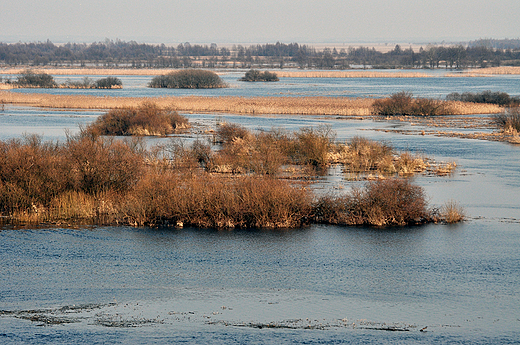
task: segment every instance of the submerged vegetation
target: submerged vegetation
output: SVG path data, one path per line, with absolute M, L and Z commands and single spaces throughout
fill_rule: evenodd
M 120 109 L 113 109 L 102 115 L 86 128 L 86 132 L 96 135 L 166 135 L 178 132 L 189 127 L 188 119 L 170 108 L 162 108 L 152 102 L 145 102 L 137 107 L 128 107 Z
M 168 74 L 154 77 L 149 84 L 149 87 L 156 88 L 170 88 L 193 89 L 223 88 L 227 86 L 218 75 L 214 72 L 206 70 L 194 69 L 190 69 L 186 70 L 180 70 L 172 72 Z
M 216 151 L 207 143 L 197 140 L 189 146 L 173 139 L 169 145 L 148 148 L 137 138 L 119 139 L 103 136 L 90 128 L 84 129 L 76 136 L 68 136 L 65 144 L 44 142 L 37 135 L 0 142 L 0 211 L 4 221 L 27 223 L 77 223 L 187 226 L 226 228 L 292 228 L 315 222 L 330 224 L 383 226 L 414 224 L 443 220 L 439 213 L 429 209 L 422 189 L 402 177 L 401 171 L 421 171 L 422 168 L 402 168 L 403 155 L 395 155 L 390 146 L 355 137 L 350 143 L 340 144 L 334 142 L 334 135 L 328 127 L 302 129 L 294 133 L 273 130 L 268 132 L 253 133 L 237 125 L 223 124 L 216 130 L 215 141 L 220 142 L 221 149 Z M 307 182 L 320 169 L 339 161 L 352 171 L 377 171 L 387 176 L 344 195 L 330 196 L 315 196 Z M 154 105 L 146 103 L 128 112 L 158 112 Z
M 373 104 L 374 113 L 378 115 L 400 115 L 423 116 L 451 115 L 455 112 L 453 110 L 447 102 L 425 98 L 414 98 L 412 93 L 403 91 L 393 94 L 388 98 L 380 99 L 376 99 Z

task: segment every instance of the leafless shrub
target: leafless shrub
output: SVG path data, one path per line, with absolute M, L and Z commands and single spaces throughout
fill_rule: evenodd
M 157 104 L 150 102 L 143 102 L 140 106 L 135 108 L 131 107 L 130 108 L 114 109 L 102 115 L 92 124 L 87 127 L 87 131 L 97 134 L 102 135 L 165 135 L 173 133 L 180 129 L 184 129 L 189 127 L 188 119 L 172 109 L 164 108 L 160 108 Z
M 377 226 L 417 224 L 430 220 L 431 216 L 428 210 L 423 188 L 412 184 L 408 179 L 392 179 L 368 182 L 363 189 L 354 189 L 347 195 L 334 197 L 328 196 L 319 199 L 316 204 L 316 215 L 319 222 L 331 224 L 354 225 L 368 225 Z
M 448 103 L 439 100 L 435 100 L 424 98 L 413 98 L 412 93 L 404 91 L 392 94 L 389 98 L 380 99 L 376 99 L 373 104 L 374 113 L 378 115 L 383 115 L 387 116 L 394 115 L 429 116 L 446 115 L 453 114 L 453 111 Z

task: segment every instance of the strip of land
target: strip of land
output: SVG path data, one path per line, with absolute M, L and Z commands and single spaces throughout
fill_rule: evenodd
M 345 116 L 371 116 L 374 99 L 369 98 L 323 97 L 253 97 L 249 98 L 239 97 L 202 97 L 198 96 L 178 97 L 109 97 L 57 95 L 34 93 L 24 93 L 5 91 L 0 91 L 0 104 L 11 104 L 50 108 L 77 109 L 112 109 L 128 107 L 135 107 L 146 101 L 151 101 L 162 107 L 171 107 L 181 112 L 252 114 L 312 115 Z M 454 114 L 460 115 L 477 114 L 495 114 L 504 111 L 502 107 L 491 104 L 483 104 L 448 101 Z
M 406 72 L 394 71 L 384 72 L 371 70 L 325 71 L 308 70 L 302 71 L 276 70 L 270 71 L 276 73 L 278 77 L 303 78 L 420 78 L 443 77 L 469 77 L 481 75 L 520 75 L 520 67 L 506 66 L 501 67 L 494 67 L 464 70 L 459 73 L 453 73 L 444 75 L 436 76 L 430 74 L 418 72 Z M 26 67 L 22 68 L 10 68 L 0 69 L 0 73 L 10 75 L 14 75 L 21 74 L 29 68 L 36 73 L 45 73 L 53 75 L 79 75 L 110 76 L 119 75 L 154 76 L 167 74 L 179 69 L 165 68 L 94 68 L 33 68 Z M 221 71 L 216 71 L 217 74 L 226 74 L 225 70 Z

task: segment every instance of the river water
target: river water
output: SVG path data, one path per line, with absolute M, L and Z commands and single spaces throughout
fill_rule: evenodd
M 191 122 L 208 127 L 221 120 L 238 123 L 254 130 L 278 127 L 295 130 L 304 126 L 330 125 L 340 141 L 358 135 L 387 142 L 399 150 L 409 150 L 441 161 L 458 163 L 457 173 L 448 177 L 418 176 L 414 181 L 424 188 L 432 206 L 437 207 L 452 198 L 465 208 L 468 220 L 458 225 L 431 224 L 427 226 L 385 229 L 358 227 L 313 226 L 289 231 L 191 229 L 107 227 L 0 229 L 0 344 L 122 343 L 259 344 L 399 343 L 408 344 L 514 344 L 520 340 L 520 147 L 503 143 L 442 137 L 398 134 L 373 129 L 421 130 L 405 122 L 336 119 L 324 117 L 244 116 L 229 114 L 187 114 Z M 48 140 L 65 140 L 64 128 L 75 134 L 78 124 L 89 124 L 102 112 L 68 111 L 6 106 L 0 117 L 0 140 L 19 137 L 25 132 L 42 134 Z M 338 167 L 316 184 L 316 189 L 346 191 L 354 183 L 345 179 Z

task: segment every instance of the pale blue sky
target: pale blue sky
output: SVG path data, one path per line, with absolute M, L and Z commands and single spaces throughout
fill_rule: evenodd
M 107 38 L 153 43 L 176 43 L 181 42 L 204 43 L 266 43 L 279 41 L 305 43 L 406 42 L 439 42 L 443 40 L 452 42 L 482 38 L 520 38 L 520 0 L 450 0 L 365 0 L 361 1 L 339 0 L 190 0 L 183 1 L 174 0 L 0 0 L 0 42 L 24 41 L 83 42 L 101 41 Z

